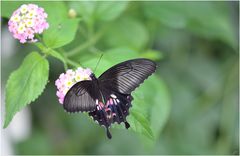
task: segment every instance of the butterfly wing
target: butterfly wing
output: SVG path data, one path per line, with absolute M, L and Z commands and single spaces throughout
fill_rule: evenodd
M 109 90 L 101 90 L 103 95 L 105 98 L 106 100 L 104 105 L 100 100 L 97 104 L 97 109 L 94 111 L 89 113 L 89 115 L 93 117 L 93 120 L 97 121 L 99 125 L 102 125 L 106 127 L 107 136 L 110 140 L 111 138 L 111 134 L 109 130 L 109 128 L 111 124 L 117 122 L 119 125 L 122 121 L 123 122 L 125 123 L 125 127 L 128 129 L 130 126 L 126 119 L 126 118 L 129 114 L 129 109 L 132 105 L 131 106 L 131 102 L 133 99 L 131 95 L 124 94 L 113 92 Z
M 102 74 L 98 79 L 98 83 L 104 102 L 98 99 L 97 108 L 95 111 L 89 113 L 90 116 L 101 125 L 105 126 L 108 138 L 111 138 L 111 134 L 109 130 L 110 125 L 116 122 L 119 124 L 123 122 L 125 123 L 125 128 L 129 128 L 130 126 L 126 119 L 129 114 L 129 109 L 131 106 L 131 102 L 133 99 L 130 93 L 137 87 L 149 76 L 156 70 L 156 65 L 153 61 L 146 59 L 135 59 L 133 60 L 126 61 L 112 67 Z
M 97 93 L 94 86 L 93 81 L 87 80 L 85 81 L 81 81 L 72 86 L 65 96 L 63 105 L 64 109 L 68 112 L 77 112 L 82 111 L 80 112 L 87 111 L 93 111 L 96 109 L 96 105 L 95 100 L 97 96 Z
M 135 59 L 126 61 L 118 64 L 112 67 L 106 71 L 98 78 L 99 84 L 102 88 L 107 88 L 123 94 L 131 94 L 131 92 L 141 84 L 146 79 L 153 73 L 155 72 L 156 68 L 156 63 L 148 59 L 141 58 L 139 59 Z
M 65 97 L 63 106 L 65 110 L 69 112 L 88 111 L 90 116 L 101 125 L 103 125 L 106 127 L 107 133 L 108 138 L 111 138 L 111 134 L 109 130 L 110 125 L 115 122 L 119 123 L 124 122 L 126 128 L 129 128 L 130 126 L 126 120 L 127 115 L 129 115 L 129 109 L 131 106 L 131 102 L 133 99 L 130 93 L 136 88 L 156 70 L 156 65 L 153 61 L 146 59 L 135 59 L 120 63 L 112 67 L 102 74 L 99 78 L 92 81 L 82 81 L 75 84 L 68 92 Z

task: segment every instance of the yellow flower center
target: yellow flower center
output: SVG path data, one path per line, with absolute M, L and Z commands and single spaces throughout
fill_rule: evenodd
M 71 80 L 70 82 L 69 80 L 67 83 L 67 86 L 71 86 L 72 84 Z

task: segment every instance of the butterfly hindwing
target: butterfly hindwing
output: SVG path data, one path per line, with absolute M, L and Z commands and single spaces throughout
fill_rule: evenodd
M 94 111 L 96 108 L 95 100 L 94 100 L 98 95 L 97 96 L 97 91 L 95 90 L 94 85 L 91 80 L 84 80 L 86 81 L 81 81 L 72 86 L 65 96 L 63 105 L 64 109 L 68 112 L 77 112 L 82 111 L 80 112 L 87 111 Z
M 106 71 L 100 76 L 98 80 L 99 80 L 101 87 L 103 87 L 125 94 L 131 94 L 132 91 L 136 88 L 156 70 L 156 64 L 152 61 L 148 59 L 132 59 L 134 60 L 129 60 L 118 64 L 112 67 Z
M 89 113 L 89 115 L 93 117 L 94 120 L 98 122 L 99 125 L 102 125 L 106 127 L 107 133 L 108 138 L 111 138 L 111 134 L 109 130 L 110 125 L 116 122 L 119 124 L 123 122 L 125 123 L 125 127 L 128 128 L 130 127 L 129 123 L 127 122 L 126 118 L 129 114 L 129 109 L 132 105 L 131 104 L 132 99 L 133 99 L 131 95 L 118 93 L 115 92 L 110 94 L 106 94 L 104 95 L 105 92 L 103 90 L 104 99 L 106 99 L 105 101 L 105 105 L 102 101 L 98 100 L 97 99 L 96 105 L 97 103 L 97 109 L 94 111 Z

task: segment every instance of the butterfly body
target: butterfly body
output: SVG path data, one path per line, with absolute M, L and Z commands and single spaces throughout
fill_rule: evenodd
M 98 78 L 92 73 L 90 76 L 92 80 L 81 81 L 72 86 L 65 96 L 63 105 L 65 110 L 69 112 L 89 112 L 89 115 L 100 125 L 106 127 L 108 139 L 112 137 L 109 128 L 115 122 L 119 124 L 123 122 L 125 123 L 125 127 L 128 129 L 130 126 L 126 119 L 129 114 L 129 109 L 132 105 L 131 103 L 133 99 L 131 92 L 136 88 L 149 76 L 156 70 L 156 65 L 153 61 L 146 59 L 136 59 L 132 60 L 126 61 L 112 67 L 106 71 Z

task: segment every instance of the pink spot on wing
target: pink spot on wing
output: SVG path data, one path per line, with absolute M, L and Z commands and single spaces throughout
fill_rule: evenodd
M 109 108 L 105 108 L 106 113 L 107 111 L 111 111 L 111 109 Z
M 109 100 L 111 105 L 113 105 L 113 101 L 111 97 Z
M 109 101 L 109 99 L 106 104 L 107 107 L 110 103 Z
M 104 105 L 100 100 L 99 105 L 101 108 L 104 108 Z

